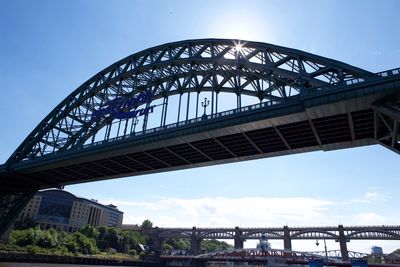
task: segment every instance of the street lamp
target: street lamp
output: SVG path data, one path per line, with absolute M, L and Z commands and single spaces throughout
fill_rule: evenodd
M 211 101 L 207 100 L 207 98 L 204 98 L 204 102 L 201 102 L 201 104 L 204 109 L 204 113 L 202 117 L 204 119 L 206 119 L 207 118 L 206 111 L 207 106 L 211 103 L 209 102 Z
M 329 266 L 328 257 L 327 248 L 326 241 L 325 237 L 323 237 L 324 245 L 325 252 L 326 266 Z M 316 246 L 319 246 L 319 243 L 317 238 L 316 242 Z

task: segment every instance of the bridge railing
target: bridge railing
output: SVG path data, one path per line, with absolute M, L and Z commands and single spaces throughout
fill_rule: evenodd
M 381 77 L 383 78 L 400 75 L 400 68 L 394 68 L 396 69 L 392 69 L 376 73 L 376 75 Z M 365 79 L 359 78 L 355 78 L 346 81 L 346 85 L 348 85 L 357 84 L 365 81 Z
M 269 101 L 247 106 L 241 108 L 233 109 L 213 114 L 175 123 L 170 124 L 163 126 L 158 127 L 149 129 L 142 131 L 136 132 L 122 136 L 111 138 L 107 140 L 103 140 L 89 144 L 85 144 L 79 148 L 85 148 L 99 145 L 115 141 L 117 141 L 133 137 L 138 137 L 143 135 L 150 134 L 166 130 L 168 130 L 180 127 L 188 126 L 199 123 L 208 121 L 211 119 L 215 119 L 229 116 L 233 116 L 236 114 L 273 106 L 280 104 L 284 104 L 288 102 L 287 100 L 275 101 Z
M 376 73 L 378 75 L 382 77 L 387 77 L 400 75 L 400 68 L 397 68 L 389 70 Z

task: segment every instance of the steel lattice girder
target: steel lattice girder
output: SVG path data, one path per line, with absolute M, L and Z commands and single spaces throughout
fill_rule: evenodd
M 374 124 L 375 122 L 374 131 L 374 137 L 380 144 L 393 151 L 400 154 L 400 139 L 399 137 L 400 133 L 399 129 L 400 121 L 400 102 L 398 98 L 394 97 L 394 98 L 387 100 L 381 101 L 373 105 L 374 113 Z
M 301 51 L 269 44 L 236 40 L 216 39 L 206 39 L 176 42 L 154 47 L 129 56 L 113 64 L 92 77 L 78 88 L 59 104 L 33 131 L 16 150 L 7 162 L 8 165 L 25 160 L 37 158 L 47 154 L 67 150 L 83 144 L 102 128 L 113 123 L 105 118 L 95 122 L 91 121 L 93 112 L 112 100 L 122 96 L 133 95 L 146 90 L 151 90 L 157 99 L 187 92 L 226 92 L 238 95 L 248 95 L 263 101 L 286 101 L 299 94 L 312 91 L 328 90 L 353 79 L 365 81 L 374 76 L 372 73 L 340 62 Z
M 348 240 L 400 240 L 400 226 L 386 226 L 343 226 L 344 239 Z M 331 226 L 321 227 L 288 227 L 290 240 L 302 240 L 323 239 L 338 240 L 340 237 L 340 227 Z M 249 239 L 259 240 L 263 234 L 265 236 L 269 239 L 284 239 L 284 228 L 243 228 L 239 228 L 241 232 L 239 238 L 243 240 L 251 240 Z M 195 233 L 197 238 L 222 239 L 233 239 L 235 236 L 235 228 L 196 228 Z M 158 228 L 158 238 L 172 238 L 176 237 L 183 238 L 190 238 L 192 235 L 192 228 Z

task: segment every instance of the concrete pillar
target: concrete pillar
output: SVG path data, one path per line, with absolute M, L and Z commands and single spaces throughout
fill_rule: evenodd
M 194 227 L 192 228 L 191 243 L 191 251 L 193 255 L 199 255 L 201 252 L 201 240 L 199 237 L 198 239 L 196 227 Z
M 292 250 L 291 240 L 290 235 L 290 231 L 288 227 L 289 226 L 284 226 L 284 250 Z
M 155 253 L 156 257 L 158 257 L 161 255 L 162 247 L 162 241 L 160 237 L 159 236 L 159 231 L 158 227 L 156 227 L 152 229 L 148 229 L 149 233 L 151 232 L 151 234 L 149 236 L 151 240 L 151 248 Z
M 242 238 L 242 232 L 239 227 L 235 227 L 234 244 L 234 248 L 237 249 L 243 249 L 243 245 L 244 241 Z
M 347 242 L 344 231 L 343 226 L 344 225 L 339 225 L 339 241 L 342 258 L 343 261 L 348 261 L 349 259 L 347 247 L 346 241 Z

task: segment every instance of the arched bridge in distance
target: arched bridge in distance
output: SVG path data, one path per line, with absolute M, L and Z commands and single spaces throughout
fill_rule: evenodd
M 246 227 L 224 228 L 199 228 L 195 227 L 189 228 L 139 228 L 135 225 L 123 225 L 123 229 L 142 232 L 150 237 L 152 241 L 152 249 L 158 252 L 162 251 L 164 241 L 170 238 L 180 238 L 190 240 L 190 255 L 197 255 L 201 254 L 201 241 L 205 239 L 234 240 L 234 249 L 243 249 L 245 240 L 260 240 L 263 236 L 269 240 L 283 240 L 283 247 L 285 251 L 292 251 L 292 240 L 321 240 L 334 240 L 339 243 L 340 249 L 340 256 L 345 262 L 354 257 L 354 253 L 347 250 L 347 242 L 354 240 L 400 240 L 400 226 L 390 226 L 386 225 L 376 226 L 342 226 L 344 225 L 319 227 L 317 226 L 295 227 L 284 226 L 282 227 L 264 227 L 252 228 Z
M 166 171 L 319 150 L 329 150 L 376 144 L 380 144 L 399 154 L 399 130 L 400 110 L 399 103 L 400 81 L 400 69 L 396 69 L 375 73 L 334 60 L 298 50 L 257 42 L 223 39 L 204 39 L 175 42 L 150 48 L 129 56 L 109 66 L 95 75 L 70 94 L 44 118 L 0 168 L 0 231 L 1 233 L 38 189 L 60 187 L 70 184 Z

